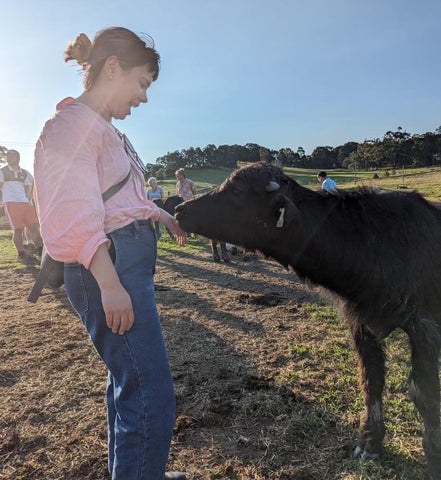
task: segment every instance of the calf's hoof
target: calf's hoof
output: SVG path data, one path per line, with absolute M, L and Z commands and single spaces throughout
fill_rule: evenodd
M 429 478 L 432 480 L 439 480 L 441 477 L 441 464 L 439 463 L 437 463 L 429 462 L 428 468 L 429 472 Z
M 427 464 L 428 464 L 429 476 L 431 480 L 437 480 L 441 479 L 441 433 L 438 429 L 433 431 L 427 431 L 424 437 L 423 441 L 423 445 L 425 452 Z
M 360 458 L 368 460 L 375 460 L 379 458 L 380 454 L 378 453 L 368 452 L 361 447 L 357 446 L 354 451 L 353 454 L 354 459 Z
M 180 472 L 166 472 L 165 475 L 165 480 L 187 480 L 187 476 L 184 473 Z

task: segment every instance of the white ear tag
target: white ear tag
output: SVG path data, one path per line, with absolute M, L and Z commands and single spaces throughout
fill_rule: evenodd
M 278 220 L 276 224 L 276 227 L 279 228 L 283 227 L 284 223 L 284 220 L 285 208 L 280 208 L 279 211 L 280 211 L 280 215 Z

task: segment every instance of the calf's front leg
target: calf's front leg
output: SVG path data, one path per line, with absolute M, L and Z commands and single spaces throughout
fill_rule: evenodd
M 360 385 L 362 390 L 365 410 L 360 419 L 360 431 L 358 444 L 354 452 L 354 456 L 369 459 L 379 458 L 382 450 L 382 444 L 385 433 L 382 398 L 385 379 L 385 354 L 383 341 L 379 340 L 371 333 L 362 326 L 358 325 L 352 325 L 351 331 L 358 356 Z

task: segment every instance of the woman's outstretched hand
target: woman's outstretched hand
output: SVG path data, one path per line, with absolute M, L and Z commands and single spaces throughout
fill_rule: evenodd
M 167 229 L 175 235 L 175 240 L 179 246 L 184 246 L 187 242 L 187 234 L 181 228 L 176 219 L 164 210 L 160 209 L 160 213 L 159 222 L 164 225 Z

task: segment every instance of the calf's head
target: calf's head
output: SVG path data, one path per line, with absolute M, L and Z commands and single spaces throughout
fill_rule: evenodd
M 296 219 L 299 210 L 289 198 L 289 194 L 296 182 L 284 175 L 280 169 L 264 163 L 257 163 L 242 168 L 234 172 L 218 187 L 204 195 L 183 203 L 177 207 L 176 217 L 180 225 L 185 231 L 200 234 L 210 238 L 243 246 L 247 248 L 265 251 L 266 247 L 277 240 Z

